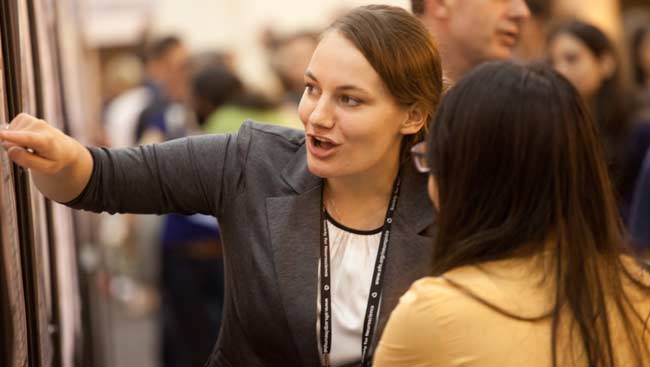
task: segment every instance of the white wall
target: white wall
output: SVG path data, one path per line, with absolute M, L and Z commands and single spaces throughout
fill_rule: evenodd
M 176 0 L 155 0 L 152 21 L 153 30 L 157 33 L 162 32 L 177 31 L 186 38 L 190 45 L 199 49 L 210 48 L 216 45 L 237 45 L 246 40 L 254 40 L 261 28 L 268 25 L 287 31 L 305 28 L 322 27 L 327 25 L 332 19 L 331 15 L 338 10 L 373 3 L 389 4 L 408 8 L 410 0 L 385 0 L 381 1 L 357 0 L 272 0 L 268 1 L 258 0 L 188 0 L 183 2 Z
M 595 24 L 612 36 L 617 37 L 621 36 L 621 18 L 620 9 L 621 5 L 619 0 L 588 0 L 588 7 L 585 0 L 562 0 L 555 3 L 556 12 L 561 15 L 580 18 Z

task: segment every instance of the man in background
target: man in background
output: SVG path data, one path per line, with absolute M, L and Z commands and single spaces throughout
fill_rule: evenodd
M 522 25 L 530 16 L 530 11 L 525 0 L 411 0 L 412 10 L 415 15 L 419 17 L 432 34 L 440 50 L 444 75 L 448 83 L 452 83 L 460 78 L 467 72 L 485 61 L 510 59 L 513 55 L 513 51 L 521 35 Z
M 174 36 L 169 36 L 155 40 L 144 47 L 143 56 L 145 76 L 141 85 L 125 92 L 114 99 L 106 108 L 104 116 L 106 132 L 111 146 L 116 147 L 125 147 L 137 145 L 136 132 L 139 119 L 143 111 L 150 106 L 159 105 L 168 101 L 182 101 L 187 98 L 188 90 L 188 78 L 187 67 L 189 55 L 188 50 L 180 39 Z
M 145 85 L 153 92 L 152 98 L 147 106 L 142 112 L 139 117 L 135 132 L 136 140 L 141 143 L 155 143 L 185 136 L 187 132 L 187 124 L 189 120 L 187 105 L 189 101 L 189 53 L 185 45 L 177 37 L 167 37 L 156 42 L 147 48 L 145 59 L 149 78 Z

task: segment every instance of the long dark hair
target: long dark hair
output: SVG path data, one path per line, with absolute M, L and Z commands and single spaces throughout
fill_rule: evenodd
M 626 184 L 618 182 L 623 158 L 624 145 L 630 128 L 630 98 L 620 70 L 620 61 L 617 56 L 617 52 L 610 40 L 600 29 L 588 23 L 577 20 L 573 20 L 558 26 L 550 33 L 549 44 L 559 35 L 566 34 L 576 38 L 586 46 L 597 59 L 602 59 L 605 55 L 609 55 L 614 59 L 616 66 L 611 76 L 604 80 L 594 99 L 588 106 L 596 121 L 604 139 L 605 151 L 608 160 L 611 164 L 610 168 L 614 174 L 614 178 L 620 188 L 619 193 L 623 196 Z
M 577 327 L 589 366 L 613 366 L 615 354 L 609 320 L 617 317 L 622 320 L 631 347 L 640 366 L 643 354 L 650 359 L 650 349 L 641 336 L 633 332 L 632 326 L 647 322 L 633 306 L 623 289 L 623 281 L 628 279 L 650 297 L 650 290 L 622 264 L 621 255 L 629 252 L 624 246 L 623 232 L 597 129 L 577 92 L 567 80 L 545 65 L 523 66 L 500 62 L 485 64 L 471 72 L 454 86 L 443 99 L 428 137 L 428 156 L 439 191 L 438 233 L 433 250 L 433 273 L 438 275 L 457 267 L 513 257 L 551 251 L 555 264 L 547 270 L 557 286 L 555 305 L 548 317 L 552 317 L 553 361 L 557 365 L 557 338 L 562 310 L 568 310 L 573 327 Z

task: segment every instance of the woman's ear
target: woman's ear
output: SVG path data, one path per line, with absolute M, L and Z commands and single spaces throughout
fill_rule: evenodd
M 424 108 L 421 107 L 421 105 L 416 103 L 408 107 L 407 115 L 406 120 L 402 122 L 400 133 L 403 135 L 410 135 L 418 133 L 424 126 L 427 121 L 428 114 L 426 113 Z

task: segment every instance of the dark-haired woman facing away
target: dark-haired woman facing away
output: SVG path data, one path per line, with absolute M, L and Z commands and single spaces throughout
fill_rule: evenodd
M 452 88 L 443 100 L 427 142 L 426 163 L 419 168 L 430 168 L 429 194 L 438 208 L 439 232 L 434 243 L 432 277 L 417 281 L 403 297 L 392 314 L 377 351 L 375 367 L 428 366 L 497 366 L 501 367 L 540 366 L 603 367 L 650 366 L 650 276 L 623 246 L 622 229 L 596 126 L 590 119 L 578 94 L 567 80 L 545 67 L 492 63 L 478 68 Z

